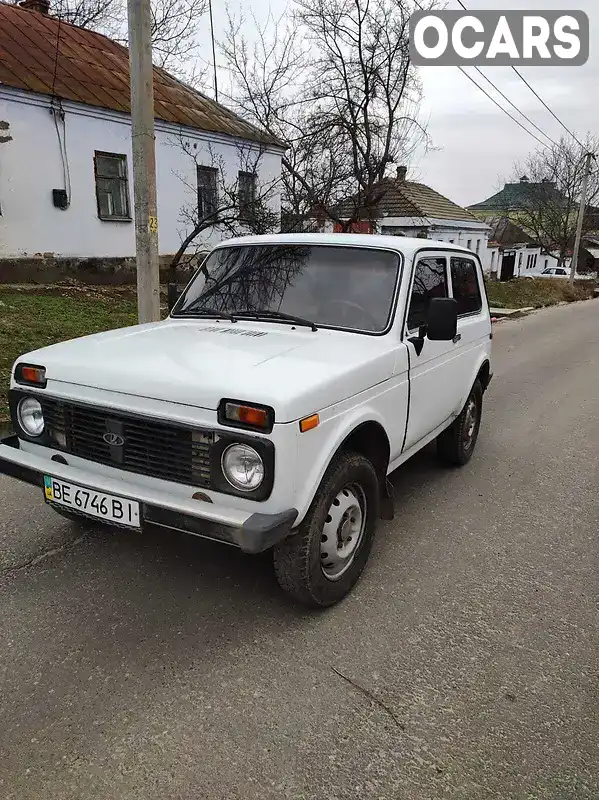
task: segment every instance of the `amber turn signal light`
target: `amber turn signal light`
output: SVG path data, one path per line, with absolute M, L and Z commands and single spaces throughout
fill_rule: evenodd
M 310 430 L 318 426 L 320 421 L 318 414 L 314 414 L 301 420 L 299 424 L 300 430 L 302 433 Z
M 46 371 L 44 367 L 25 364 L 18 364 L 15 370 L 15 381 L 20 384 L 44 387 L 46 386 Z
M 265 409 L 231 403 L 226 403 L 225 410 L 225 416 L 228 420 L 246 425 L 265 429 L 269 427 L 269 422 L 268 413 Z

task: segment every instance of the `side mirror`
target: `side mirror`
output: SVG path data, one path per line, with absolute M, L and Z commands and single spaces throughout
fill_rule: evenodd
M 176 284 L 170 283 L 169 282 L 167 290 L 167 301 L 169 312 L 170 313 L 178 300 L 180 296 L 179 290 Z
M 458 305 L 456 300 L 452 298 L 433 298 L 430 302 L 428 310 L 426 329 L 426 334 L 429 340 L 434 341 L 450 341 L 456 336 L 457 330 Z

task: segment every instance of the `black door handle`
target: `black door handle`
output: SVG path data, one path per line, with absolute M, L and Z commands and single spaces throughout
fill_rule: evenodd
M 452 340 L 454 344 L 458 343 L 461 339 L 461 334 L 459 333 L 457 333 L 453 338 Z

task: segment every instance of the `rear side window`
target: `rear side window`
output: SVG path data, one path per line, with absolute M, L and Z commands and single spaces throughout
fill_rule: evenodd
M 424 258 L 418 261 L 416 265 L 407 322 L 408 330 L 412 330 L 418 328 L 426 323 L 428 309 L 431 299 L 438 297 L 448 297 L 447 268 L 446 258 Z
M 451 257 L 451 271 L 453 295 L 458 305 L 458 315 L 464 315 L 479 312 L 482 308 L 482 301 L 476 266 L 474 261 L 465 258 Z

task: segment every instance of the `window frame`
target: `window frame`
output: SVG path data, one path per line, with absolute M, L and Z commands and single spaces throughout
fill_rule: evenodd
M 398 322 L 399 315 L 398 313 L 401 288 L 403 284 L 406 260 L 405 255 L 399 248 L 363 244 L 358 245 L 340 243 L 333 244 L 321 242 L 310 245 L 314 247 L 325 248 L 329 247 L 355 249 L 359 249 L 367 251 L 387 252 L 393 254 L 398 260 L 397 274 L 386 327 L 380 331 L 370 331 L 358 328 L 349 328 L 319 323 L 317 328 L 325 330 L 333 330 L 373 337 L 379 337 L 387 335 L 393 330 Z M 168 318 L 181 319 L 186 318 L 184 314 L 179 314 L 178 310 L 187 290 L 191 285 L 196 275 L 212 253 L 220 249 L 230 249 L 238 247 L 258 247 L 258 244 L 234 244 L 230 242 L 225 242 L 211 250 L 203 259 L 198 269 L 190 281 L 186 289 L 181 295 L 170 313 Z M 297 241 L 290 240 L 287 244 L 300 246 L 303 242 L 299 238 Z M 276 322 L 275 318 L 271 321 Z
M 94 151 L 94 178 L 98 219 L 102 221 L 113 222 L 132 222 L 131 207 L 129 188 L 129 175 L 127 154 L 106 152 L 107 151 Z M 126 215 L 111 215 L 107 216 L 101 211 L 98 179 L 117 181 L 124 185 L 125 189 L 124 194 L 126 209 Z M 103 175 L 98 172 L 98 157 L 117 159 L 124 167 L 122 176 L 111 176 Z
M 443 256 L 450 257 L 461 252 L 452 247 L 451 249 L 442 247 L 434 249 L 429 247 L 422 247 L 412 253 L 411 258 L 409 283 L 407 295 L 400 294 L 403 298 L 403 316 L 401 322 L 401 327 L 399 327 L 401 341 L 405 343 L 415 334 L 407 329 L 407 321 L 410 295 L 417 261 L 420 257 L 433 256 Z M 478 266 L 477 272 L 481 291 L 481 297 L 484 301 L 483 308 L 489 308 L 489 302 L 483 275 L 482 272 L 482 265 L 479 257 L 464 252 L 465 257 L 472 257 L 475 262 Z M 498 251 L 498 269 L 499 269 L 503 254 Z M 398 318 L 395 322 L 399 324 Z
M 445 274 L 447 290 L 447 297 L 450 297 L 451 285 L 450 287 L 449 260 L 452 251 L 434 251 L 416 251 L 413 256 L 413 260 L 409 285 L 405 305 L 403 326 L 404 338 L 411 336 L 420 330 L 420 326 L 413 328 L 408 327 L 409 319 L 409 315 L 413 289 L 417 266 L 420 261 L 430 258 L 441 258 L 445 259 Z
M 211 214 L 203 214 L 200 210 L 200 174 L 209 175 L 214 178 L 214 186 L 213 211 L 209 213 L 218 212 L 218 168 L 201 164 L 196 164 L 197 201 L 198 215 L 199 219 L 204 219 Z M 218 219 L 218 214 L 216 214 L 215 221 Z
M 484 305 L 483 300 L 485 296 L 484 280 L 482 280 L 482 269 L 479 271 L 477 260 L 468 254 L 451 254 L 449 258 L 449 273 L 450 297 L 455 299 L 454 295 L 453 278 L 451 271 L 451 260 L 454 258 L 471 262 L 474 267 L 477 283 L 480 300 L 481 305 L 479 309 L 475 311 L 465 312 L 458 315 L 458 320 L 468 317 L 473 317 L 482 314 Z
M 257 189 L 257 173 L 239 169 L 237 179 L 237 195 L 238 217 L 240 222 L 249 222 L 254 218 L 255 212 Z M 241 184 L 242 178 L 251 178 L 251 190 L 252 196 L 249 203 L 249 208 L 247 212 L 242 208 L 241 195 Z

